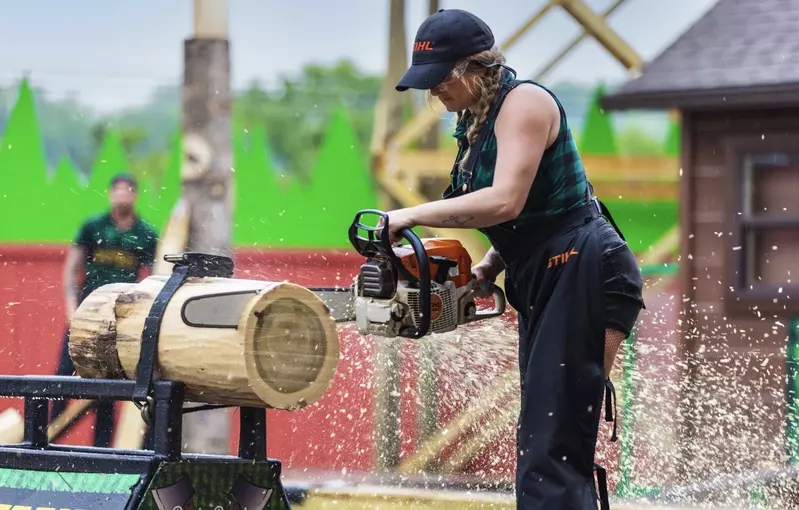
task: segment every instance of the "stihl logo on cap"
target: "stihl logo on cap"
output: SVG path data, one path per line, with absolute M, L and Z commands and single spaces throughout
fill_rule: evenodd
M 432 41 L 416 41 L 413 46 L 413 51 L 432 51 L 433 49 L 433 45 Z

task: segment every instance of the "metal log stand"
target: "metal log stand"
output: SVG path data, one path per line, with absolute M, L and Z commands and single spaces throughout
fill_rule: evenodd
M 153 303 L 142 334 L 141 352 L 135 380 L 86 379 L 66 376 L 0 376 L 0 396 L 24 398 L 24 440 L 22 444 L 0 445 L 0 508 L 35 508 L 100 510 L 249 509 L 289 510 L 290 506 L 281 481 L 281 463 L 266 456 L 266 409 L 241 407 L 238 456 L 182 454 L 182 415 L 184 411 L 184 386 L 180 382 L 152 379 L 157 357 L 157 345 L 161 321 L 168 302 L 187 277 L 233 277 L 233 261 L 228 257 L 195 253 L 183 253 L 164 257 L 174 264 L 172 275 Z M 143 450 L 128 450 L 50 444 L 48 440 L 49 399 L 125 399 L 136 403 L 149 426 L 148 441 Z M 188 411 L 200 410 L 222 406 L 198 406 Z

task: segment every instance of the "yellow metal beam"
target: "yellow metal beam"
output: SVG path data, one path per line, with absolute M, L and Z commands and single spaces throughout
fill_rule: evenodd
M 581 0 L 558 0 L 559 4 L 592 36 L 629 70 L 636 71 L 643 65 L 643 59 L 612 29 L 606 23 L 602 16 L 598 15 L 593 11 Z
M 551 0 L 546 4 L 535 14 L 531 17 L 522 25 L 515 30 L 504 42 L 501 46 L 504 49 L 511 47 L 529 30 L 538 23 L 543 16 L 552 8 L 557 6 L 559 0 Z
M 541 68 L 533 78 L 534 81 L 540 81 L 550 71 L 583 40 L 590 35 L 584 26 L 582 33 L 576 37 L 546 64 Z M 616 0 L 613 4 L 602 13 L 602 17 L 606 18 L 616 10 L 626 0 Z
M 623 180 L 632 179 L 644 181 L 662 181 L 677 182 L 679 175 L 679 160 L 673 157 L 661 156 L 604 156 L 587 155 L 581 157 L 588 176 L 592 180 Z M 397 169 L 404 176 L 415 179 L 432 178 L 448 178 L 457 151 L 453 148 L 439 150 L 427 150 L 405 151 L 391 158 L 390 165 Z
M 679 195 L 679 162 L 676 158 L 657 156 L 584 156 L 582 160 L 588 176 L 594 186 L 595 192 L 598 196 L 620 198 L 635 197 L 636 200 L 646 202 L 669 200 L 677 200 Z M 412 183 L 422 180 L 434 181 L 444 186 L 449 177 L 448 169 L 452 164 L 455 154 L 454 150 L 431 150 L 405 151 L 392 158 L 391 166 L 398 169 L 398 175 L 394 179 L 402 178 Z M 404 190 L 409 186 L 395 183 L 396 194 L 401 194 L 400 199 L 404 200 L 415 197 L 419 200 L 423 199 L 420 194 Z M 392 178 L 386 174 L 387 179 Z
M 672 202 L 678 200 L 679 196 L 679 187 L 677 183 L 673 182 L 620 181 L 622 180 L 609 181 L 595 181 L 591 181 L 596 196 L 600 197 L 604 200 L 611 198 L 619 200 L 632 200 L 640 203 L 665 202 Z
M 435 459 L 443 449 L 452 444 L 467 431 L 484 418 L 486 414 L 495 412 L 496 404 L 518 390 L 518 371 L 511 369 L 495 380 L 489 389 L 479 398 L 473 402 L 431 438 L 419 446 L 416 452 L 406 458 L 399 467 L 398 472 L 402 474 L 411 475 L 417 474 L 425 469 L 426 465 Z
M 299 510 L 340 510 L 344 507 L 348 510 L 408 510 L 518 510 L 514 494 L 488 491 L 443 489 L 437 490 L 414 487 L 390 486 L 386 484 L 372 485 L 359 482 L 342 486 L 335 485 L 310 488 L 302 502 L 291 506 Z M 676 510 L 676 508 L 662 506 L 654 507 L 648 504 L 625 503 L 613 501 L 613 510 Z
M 663 263 L 670 258 L 673 254 L 679 250 L 680 236 L 680 230 L 679 225 L 675 225 L 662 236 L 659 240 L 652 244 L 649 248 L 640 258 L 640 264 L 645 265 Z

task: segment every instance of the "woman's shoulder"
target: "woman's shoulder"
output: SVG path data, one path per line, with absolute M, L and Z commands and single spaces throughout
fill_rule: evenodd
M 550 91 L 534 82 L 525 81 L 519 83 L 508 93 L 503 102 L 497 117 L 497 128 L 501 129 L 501 125 L 540 127 L 556 125 L 560 123 L 561 110 L 555 96 Z
M 545 112 L 551 112 L 560 113 L 559 102 L 556 95 L 551 91 L 542 85 L 530 80 L 519 81 L 514 84 L 513 89 L 509 91 L 504 101 L 503 106 L 508 104 L 512 105 L 510 109 L 521 108 L 529 110 L 538 110 L 543 108 Z

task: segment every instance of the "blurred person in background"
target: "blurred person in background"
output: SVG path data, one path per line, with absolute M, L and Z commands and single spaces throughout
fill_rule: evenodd
M 154 263 L 157 244 L 157 234 L 154 228 L 136 214 L 138 187 L 135 178 L 128 174 L 118 174 L 112 178 L 109 188 L 110 209 L 89 219 L 80 226 L 77 237 L 68 250 L 63 270 L 63 285 L 67 322 L 57 375 L 74 375 L 75 369 L 68 351 L 69 323 L 80 304 L 91 292 L 104 285 L 114 283 L 134 283 L 147 274 Z M 94 428 L 94 445 L 100 447 L 110 447 L 113 432 L 115 402 L 111 400 L 101 400 L 96 403 L 96 424 Z M 67 400 L 54 400 L 51 420 L 63 412 Z

